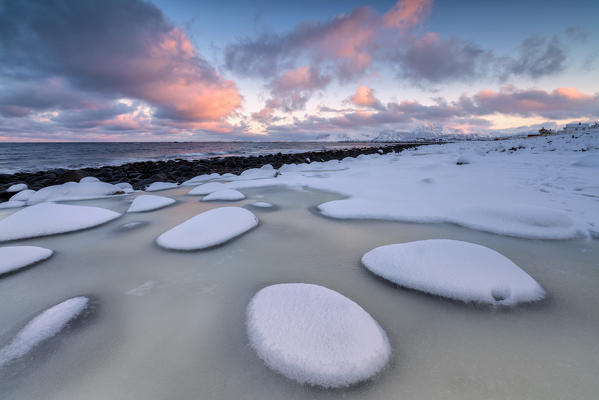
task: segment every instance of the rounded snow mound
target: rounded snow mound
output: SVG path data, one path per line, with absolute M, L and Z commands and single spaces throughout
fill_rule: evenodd
M 53 337 L 68 325 L 68 323 L 81 314 L 87 307 L 89 302 L 88 298 L 80 296 L 68 299 L 44 311 L 36 316 L 22 329 L 17 334 L 9 343 L 0 350 L 0 367 L 10 362 L 27 354 L 34 348 L 43 342 Z
M 251 203 L 252 206 L 260 208 L 272 208 L 273 206 L 273 204 L 267 202 L 263 202 L 259 201 L 257 202 Z
M 503 235 L 532 239 L 568 239 L 578 237 L 588 236 L 588 231 L 584 226 L 569 215 L 559 210 L 538 206 L 512 204 L 508 205 L 490 205 L 484 205 L 464 207 L 448 220 L 450 222 L 470 228 Z
M 152 195 L 141 195 L 136 197 L 127 211 L 128 213 L 135 212 L 141 212 L 150 211 L 165 207 L 175 203 L 175 200 L 167 197 Z
M 194 250 L 207 248 L 222 244 L 248 231 L 258 225 L 258 220 L 256 216 L 248 210 L 240 207 L 222 207 L 209 210 L 197 215 L 164 233 L 157 238 L 157 244 L 165 248 L 179 250 Z
M 242 193 L 234 189 L 227 189 L 223 190 L 219 190 L 211 193 L 204 197 L 201 201 L 230 201 L 243 200 L 246 196 Z
M 17 271 L 30 265 L 44 260 L 52 256 L 53 251 L 45 248 L 32 246 L 8 246 L 4 247 L 0 247 L 0 276 Z
M 495 305 L 510 305 L 541 300 L 545 295 L 543 288 L 531 277 L 508 258 L 489 248 L 477 244 L 454 240 L 434 239 L 382 246 L 367 252 L 362 258 L 363 265 L 374 274 L 407 288 L 418 290 L 427 293 L 465 302 L 477 302 Z
M 148 186 L 145 190 L 147 192 L 161 191 L 164 190 L 176 188 L 178 187 L 178 183 L 168 182 L 154 182 Z
M 68 205 L 52 203 L 43 203 L 27 207 L 12 214 L 0 221 L 0 241 L 4 241 L 36 237 L 69 232 L 85 229 L 102 224 L 119 217 L 121 215 L 113 211 L 97 207 Z
M 224 183 L 218 182 L 210 182 L 196 187 L 188 192 L 189 195 L 206 195 L 216 191 L 224 190 L 226 187 Z
M 262 289 L 256 294 L 247 306 L 247 331 L 251 345 L 260 357 L 269 367 L 290 379 L 303 383 L 330 388 L 345 387 L 368 379 L 380 372 L 390 359 L 391 349 L 386 333 L 370 315 L 356 303 L 339 293 L 324 287 L 311 284 L 292 283 L 272 285 Z
M 0 204 L 0 209 L 4 209 L 17 208 L 22 207 L 27 205 L 25 201 L 11 200 L 1 203 Z
M 30 189 L 26 189 L 22 191 L 21 191 L 14 195 L 8 200 L 13 201 L 22 201 L 26 202 L 30 200 L 30 198 L 37 192 L 35 191 Z
M 12 185 L 7 189 L 6 190 L 7 193 L 15 193 L 20 192 L 24 190 L 27 190 L 28 188 L 27 184 L 21 183 L 19 184 L 14 184 Z

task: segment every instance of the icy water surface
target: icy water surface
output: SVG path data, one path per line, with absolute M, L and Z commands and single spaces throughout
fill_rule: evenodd
M 313 206 L 340 197 L 322 192 L 269 188 L 242 190 L 249 198 L 230 204 L 246 206 L 262 221 L 257 228 L 223 246 L 206 251 L 186 252 L 166 251 L 153 244 L 158 235 L 194 215 L 224 203 L 204 203 L 184 194 L 189 187 L 158 193 L 178 199 L 174 206 L 147 213 L 129 214 L 97 228 L 74 233 L 14 242 L 51 248 L 57 253 L 48 261 L 0 280 L 0 346 L 6 343 L 32 316 L 64 299 L 79 295 L 89 296 L 94 304 L 91 312 L 68 329 L 27 356 L 0 369 L 1 399 L 315 399 L 325 398 L 376 399 L 596 399 L 599 392 L 599 297 L 598 241 L 540 241 L 509 238 L 447 225 L 424 225 L 369 221 L 343 221 L 324 218 L 313 213 Z M 392 363 L 375 380 L 344 390 L 323 390 L 297 384 L 268 369 L 248 345 L 244 323 L 246 305 L 256 291 L 265 286 L 285 282 L 306 282 L 326 286 L 356 301 L 377 320 L 386 331 L 393 347 Z M 361 255 L 379 245 L 432 238 L 449 238 L 474 242 L 493 248 L 515 261 L 547 290 L 549 298 L 539 304 L 496 310 L 466 305 L 402 289 L 376 278 L 360 265 Z M 79 202 L 124 212 L 129 207 L 128 198 Z M 273 210 L 248 206 L 257 200 L 276 204 Z

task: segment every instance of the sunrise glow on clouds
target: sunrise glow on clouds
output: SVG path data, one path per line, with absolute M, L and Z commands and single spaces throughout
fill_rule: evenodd
M 216 5 L 206 5 L 206 15 L 185 0 L 171 6 L 134 0 L 105 2 L 62 0 L 53 2 L 5 0 L 0 7 L 0 108 L 0 141 L 79 140 L 282 140 L 369 138 L 384 130 L 409 131 L 432 124 L 452 133 L 496 133 L 558 125 L 575 120 L 585 121 L 599 119 L 599 79 L 597 75 L 597 28 L 562 22 L 557 12 L 550 30 L 535 31 L 535 24 L 510 27 L 512 39 L 499 43 L 503 31 L 479 38 L 463 30 L 461 21 L 454 21 L 446 3 L 429 0 L 403 0 L 348 7 L 345 3 L 328 7 L 319 18 L 292 14 L 283 22 L 265 19 L 258 30 L 249 22 L 239 28 L 239 33 L 232 38 L 217 29 L 201 29 Z M 468 2 L 452 2 L 452 12 L 467 13 Z M 182 21 L 178 10 L 187 8 L 198 13 Z M 482 18 L 494 19 L 493 9 Z M 277 4 L 268 2 L 262 6 L 276 8 Z M 598 8 L 589 2 L 589 12 Z

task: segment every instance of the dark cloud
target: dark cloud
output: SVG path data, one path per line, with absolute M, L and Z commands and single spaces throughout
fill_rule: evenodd
M 148 102 L 169 118 L 202 121 L 217 120 L 227 115 L 240 105 L 241 99 L 233 82 L 223 80 L 214 68 L 198 55 L 185 33 L 167 20 L 160 10 L 150 3 L 139 0 L 57 0 L 52 2 L 43 0 L 6 0 L 0 10 L 0 55 L 3 61 L 0 70 L 4 76 L 18 81 L 37 80 L 41 83 L 44 79 L 60 77 L 76 88 L 92 95 L 135 98 Z M 58 107 L 64 107 L 62 97 L 47 98 Z
M 559 36 L 553 36 L 550 40 L 533 35 L 521 43 L 518 58 L 506 60 L 507 67 L 504 75 L 517 75 L 530 77 L 535 79 L 543 76 L 550 75 L 563 71 L 566 67 L 567 51 L 565 46 Z

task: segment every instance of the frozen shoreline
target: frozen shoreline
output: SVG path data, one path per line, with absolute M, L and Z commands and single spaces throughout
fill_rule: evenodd
M 170 199 L 168 207 L 148 207 L 144 213 L 127 213 L 139 192 L 110 195 L 110 191 L 129 191 L 125 184 L 117 186 L 89 180 L 23 194 L 21 202 L 38 201 L 48 211 L 30 216 L 34 206 L 0 210 L 0 227 L 8 232 L 16 228 L 2 220 L 19 221 L 18 228 L 49 235 L 9 242 L 13 245 L 36 246 L 53 250 L 55 255 L 36 266 L 0 279 L 0 291 L 12 301 L 0 304 L 0 345 L 6 345 L 31 317 L 66 298 L 89 296 L 97 300 L 99 312 L 93 322 L 77 325 L 0 370 L 0 391 L 10 398 L 103 399 L 125 391 L 135 398 L 332 398 L 340 395 L 352 398 L 431 398 L 442 392 L 449 399 L 524 397 L 590 398 L 597 388 L 593 373 L 599 368 L 595 334 L 599 328 L 596 289 L 599 284 L 597 225 L 597 138 L 552 137 L 506 143 L 449 144 L 386 154 L 361 155 L 355 158 L 251 169 L 238 176 L 229 174 L 201 176 L 184 185 L 155 185 L 163 202 Z M 336 291 L 366 310 L 387 334 L 392 353 L 389 365 L 364 383 L 334 392 L 298 384 L 272 371 L 251 348 L 244 324 L 246 307 L 260 289 L 280 283 L 310 283 Z M 464 297 L 466 303 L 443 299 L 449 278 L 432 267 L 424 283 L 411 284 L 403 279 L 415 269 L 404 269 L 398 286 L 378 278 L 359 263 L 367 252 L 385 245 L 422 241 L 428 239 L 448 239 L 482 245 L 508 258 L 527 274 L 514 274 L 514 266 L 497 257 L 496 272 L 505 271 L 511 278 L 498 288 L 504 290 L 528 274 L 544 289 L 548 297 L 533 304 L 497 309 L 480 306 L 479 298 Z M 207 250 L 175 251 L 162 249 L 156 239 L 176 227 L 193 224 L 193 229 L 169 238 L 176 248 L 187 239 L 226 237 L 235 239 Z M 198 215 L 229 207 L 255 214 L 255 229 L 231 231 L 235 226 L 225 216 L 199 222 Z M 91 210 L 78 217 L 72 228 L 90 227 L 76 232 L 55 228 L 74 205 Z M 458 257 L 444 257 L 442 247 L 427 264 L 448 260 L 466 278 L 472 275 Z M 222 189 L 238 189 L 246 198 L 222 196 L 219 201 L 202 201 L 201 197 Z M 486 274 L 483 284 L 497 298 L 506 299 L 504 291 L 496 292 L 495 273 Z M 95 213 L 103 210 L 116 217 L 102 224 L 91 224 Z M 299 380 L 328 387 L 337 385 L 319 377 Z M 295 306 L 293 301 L 271 315 L 286 317 Z M 386 270 L 395 267 L 386 257 L 381 259 Z M 286 348 L 267 348 L 276 355 Z M 308 308 L 302 318 L 313 321 Z M 481 288 L 479 279 L 469 290 Z M 321 360 L 313 357 L 306 367 Z M 263 209 L 253 204 L 271 204 Z M 483 263 L 488 252 L 479 254 Z

